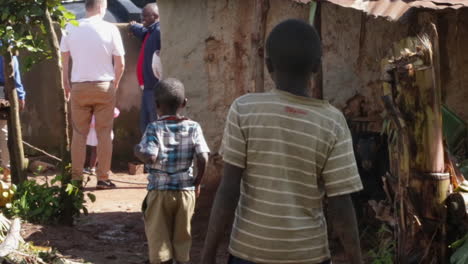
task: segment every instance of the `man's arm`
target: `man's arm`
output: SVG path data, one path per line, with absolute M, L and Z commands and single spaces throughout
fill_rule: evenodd
M 146 33 L 147 33 L 147 29 L 141 24 L 134 21 L 131 21 L 129 24 L 129 28 L 132 33 L 141 40 L 143 40 Z
M 351 264 L 363 264 L 362 260 L 360 243 L 358 230 L 356 217 L 354 207 L 350 195 L 348 194 L 331 197 L 328 198 L 328 217 L 332 224 L 334 230 L 338 235 L 347 257 Z
M 224 168 L 223 177 L 217 192 L 211 213 L 207 234 L 202 255 L 202 259 L 201 263 L 206 264 L 216 264 L 216 253 L 228 224 L 232 222 L 238 202 L 240 194 L 240 184 L 244 169 L 235 166 L 228 163 L 224 163 Z
M 25 99 L 26 93 L 23 85 L 21 79 L 20 69 L 18 60 L 16 56 L 14 56 L 13 59 L 14 77 L 15 83 L 15 87 L 17 92 L 18 98 L 19 107 L 20 111 L 24 110 L 25 104 Z
M 63 69 L 62 72 L 63 86 L 65 90 L 65 97 L 67 101 L 69 100 L 71 88 L 69 74 L 69 68 L 70 52 L 62 52 L 61 55 L 62 61 L 62 65 Z
M 125 68 L 125 61 L 124 56 L 115 56 L 115 55 L 113 56 L 114 60 L 114 71 L 115 75 L 114 84 L 115 88 L 118 89 L 120 82 L 122 76 Z

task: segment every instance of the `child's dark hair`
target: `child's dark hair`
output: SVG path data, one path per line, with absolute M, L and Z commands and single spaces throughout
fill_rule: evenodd
M 272 70 L 301 75 L 306 74 L 314 73 L 318 71 L 322 54 L 320 40 L 318 33 L 311 25 L 302 21 L 294 19 L 290 19 L 282 22 L 276 26 L 269 35 L 266 44 L 266 51 L 270 66 L 274 67 L 270 71 Z
M 158 83 L 155 87 L 155 95 L 156 105 L 166 107 L 168 110 L 175 111 L 184 103 L 185 97 L 185 89 L 183 83 L 177 79 L 173 78 L 168 78 L 158 82 Z

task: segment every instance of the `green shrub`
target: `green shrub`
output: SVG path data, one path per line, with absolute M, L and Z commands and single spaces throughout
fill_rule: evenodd
M 377 237 L 378 245 L 372 249 L 368 252 L 368 256 L 370 259 L 370 263 L 375 264 L 392 264 L 396 262 L 394 262 L 395 254 L 395 243 L 392 232 L 384 223 L 380 228 L 377 233 Z
M 86 216 L 88 212 L 85 205 L 86 202 L 83 191 L 79 189 L 76 185 L 70 184 L 63 186 L 54 185 L 56 182 L 60 182 L 62 176 L 57 176 L 51 181 L 51 185 L 47 181 L 41 185 L 35 181 L 25 181 L 17 186 L 10 208 L 5 208 L 5 213 L 9 216 L 16 216 L 33 223 L 48 224 L 54 224 L 58 223 L 63 215 L 64 209 L 64 202 L 66 198 L 71 199 L 73 217 L 78 217 L 82 211 Z M 95 195 L 88 193 L 87 195 L 93 203 L 95 200 Z

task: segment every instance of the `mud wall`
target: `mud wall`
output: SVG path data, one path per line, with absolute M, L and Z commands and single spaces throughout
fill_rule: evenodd
M 350 98 L 364 101 L 363 108 L 355 108 L 352 113 L 347 113 L 352 117 L 365 116 L 378 117 L 383 108 L 381 101 L 380 71 L 381 61 L 395 42 L 400 40 L 417 32 L 417 13 L 413 13 L 404 19 L 404 23 L 396 22 L 390 22 L 384 19 L 371 17 L 359 11 L 340 7 L 329 3 L 322 3 L 321 7 L 322 25 L 322 38 L 324 50 L 323 67 L 323 97 L 339 108 L 347 111 L 346 107 L 352 104 Z M 437 13 L 431 12 L 436 18 L 436 22 L 440 37 L 441 69 L 441 79 L 444 103 L 468 122 L 468 105 L 466 101 L 468 94 L 466 87 L 468 82 L 468 29 L 465 25 L 468 21 L 468 10 L 453 11 L 449 11 Z M 380 130 L 379 123 L 372 130 Z
M 161 16 L 163 73 L 165 77 L 176 77 L 184 82 L 189 102 L 185 112 L 187 116 L 200 122 L 213 154 L 212 162 L 209 168 L 209 179 L 214 182 L 219 178 L 221 164 L 218 152 L 221 142 L 226 113 L 233 100 L 240 95 L 253 91 L 252 42 L 254 3 L 248 0 L 231 1 L 225 0 L 159 0 Z M 350 99 L 359 94 L 366 101 L 364 114 L 376 115 L 382 110 L 379 81 L 381 60 L 394 42 L 411 34 L 408 23 L 398 23 L 370 17 L 358 11 L 321 2 L 321 28 L 324 52 L 323 65 L 323 93 L 325 98 L 342 110 Z M 463 89 L 468 80 L 468 44 L 467 29 L 462 26 L 468 19 L 467 11 L 454 13 L 440 14 L 438 24 L 441 36 L 447 41 L 441 43 L 442 63 L 442 80 L 445 103 L 468 121 L 468 105 L 464 103 L 468 89 Z M 35 66 L 31 72 L 23 74 L 28 95 L 26 111 L 22 114 L 26 141 L 55 153 L 58 149 L 58 97 L 53 93 L 51 67 L 48 61 Z M 125 25 L 119 25 L 126 49 L 126 69 L 118 95 L 118 106 L 121 110 L 121 116 L 115 120 L 114 165 L 124 165 L 133 158 L 132 147 L 139 139 L 138 123 L 141 92 L 136 86 L 135 67 L 140 45 L 139 41 L 128 34 Z M 282 0 L 270 0 L 266 30 L 267 34 L 279 22 L 288 18 L 308 19 L 309 5 Z M 265 91 L 274 86 L 265 68 Z
M 221 161 L 218 151 L 221 143 L 226 113 L 233 100 L 240 95 L 253 91 L 253 67 L 251 63 L 252 49 L 252 37 L 254 14 L 254 2 L 247 0 L 232 1 L 224 0 L 195 0 L 191 1 L 177 0 L 158 0 L 161 15 L 163 75 L 179 78 L 185 85 L 189 102 L 185 112 L 189 117 L 201 123 L 206 138 L 213 154 L 209 170 L 207 182 L 214 183 L 218 181 L 221 169 Z M 309 11 L 308 5 L 295 4 L 291 1 L 277 0 L 271 0 L 267 20 L 267 33 L 276 24 L 282 20 L 288 18 L 306 19 Z M 265 90 L 271 89 L 272 85 L 265 68 Z
M 444 103 L 453 110 L 466 121 L 468 122 L 468 106 L 467 102 L 468 94 L 468 26 L 468 10 L 461 10 L 458 12 L 450 12 L 440 15 L 438 21 L 438 26 L 441 43 L 441 73 L 442 95 Z
M 38 147 L 58 155 L 59 149 L 60 128 L 58 108 L 59 96 L 55 93 L 56 89 L 53 85 L 55 76 L 53 71 L 54 67 L 50 61 L 45 61 L 36 65 L 28 72 L 23 72 L 23 82 L 27 93 L 25 110 L 22 114 L 23 132 L 24 139 L 28 142 Z M 121 32 L 126 52 L 126 68 L 117 95 L 117 106 L 121 111 L 120 116 L 115 120 L 114 129 L 115 136 L 114 140 L 113 167 L 125 167 L 127 162 L 133 159 L 133 145 L 138 142 L 140 135 L 138 122 L 141 97 L 141 91 L 138 87 L 135 73 L 136 65 L 139 49 L 141 44 L 139 40 L 128 34 L 127 28 L 125 24 L 119 24 L 118 26 Z
M 348 113 L 352 116 L 375 115 L 383 109 L 381 102 L 380 73 L 381 61 L 395 42 L 409 35 L 408 25 L 370 17 L 359 11 L 340 7 L 329 3 L 322 3 L 321 8 L 322 25 L 321 32 L 324 52 L 323 63 L 323 98 L 328 100 L 334 105 L 341 109 L 345 108 L 348 100 L 357 95 L 362 95 L 365 100 L 365 109 L 359 109 L 360 113 Z

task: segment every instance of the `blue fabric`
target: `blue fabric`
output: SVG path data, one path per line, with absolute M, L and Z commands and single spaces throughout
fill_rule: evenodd
M 130 28 L 134 35 L 139 38 L 143 41 L 146 35 L 146 34 L 150 34 L 145 44 L 144 49 L 143 71 L 144 89 L 146 90 L 148 89 L 153 90 L 155 86 L 159 81 L 154 75 L 152 68 L 152 61 L 153 55 L 156 51 L 161 50 L 160 23 L 157 22 L 147 28 L 139 24 L 133 24 Z
M 20 100 L 24 100 L 26 94 L 23 86 L 21 81 L 21 77 L 19 69 L 19 63 L 16 57 L 17 56 L 13 56 L 14 73 L 15 85 L 17 91 L 18 97 Z M 5 80 L 4 71 L 4 63 L 3 58 L 4 57 L 0 56 L 0 83 L 4 84 Z
M 143 92 L 141 107 L 140 116 L 140 129 L 142 133 L 144 133 L 148 124 L 152 122 L 156 121 L 157 117 L 156 108 L 155 98 L 153 89 L 144 89 Z

